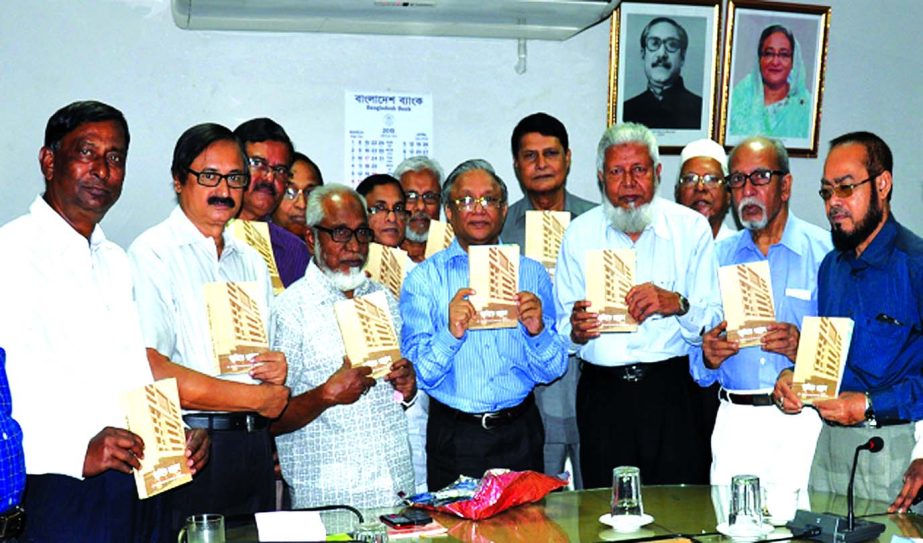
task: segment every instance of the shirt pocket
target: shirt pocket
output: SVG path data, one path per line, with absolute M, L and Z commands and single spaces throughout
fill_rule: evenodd
M 857 362 L 861 367 L 852 366 L 856 373 L 863 374 L 873 378 L 873 382 L 880 382 L 892 372 L 891 366 L 907 342 L 911 332 L 911 326 L 889 322 L 885 322 L 873 317 L 869 317 L 864 320 L 863 325 L 857 324 L 854 330 L 850 352 L 850 359 Z

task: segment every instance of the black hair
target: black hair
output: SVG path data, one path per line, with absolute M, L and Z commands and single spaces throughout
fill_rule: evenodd
M 763 42 L 772 34 L 777 33 L 781 33 L 785 35 L 789 42 L 791 51 L 794 55 L 795 41 L 792 32 L 787 28 L 779 24 L 775 24 L 769 26 L 762 31 L 758 43 L 758 52 L 757 50 L 758 57 L 762 55 Z
M 174 149 L 171 171 L 173 178 L 179 180 L 181 184 L 185 184 L 186 175 L 191 164 L 206 148 L 218 141 L 230 141 L 236 144 L 240 151 L 246 172 L 246 155 L 242 143 L 228 127 L 214 123 L 203 123 L 187 129 L 179 138 Z
M 684 58 L 688 45 L 688 37 L 687 33 L 683 27 L 673 19 L 668 17 L 656 17 L 649 22 L 644 28 L 641 35 L 640 42 L 642 51 L 646 50 L 646 42 L 650 29 L 655 25 L 661 23 L 665 23 L 673 25 L 676 29 L 679 35 L 680 43 L 680 52 L 682 57 Z
M 315 162 L 308 157 L 304 154 L 297 151 L 293 153 L 292 166 L 296 162 L 300 161 L 306 163 L 313 168 L 319 185 L 324 185 L 323 177 L 321 171 Z
M 73 102 L 55 112 L 48 120 L 45 131 L 44 147 L 56 151 L 62 139 L 68 134 L 83 124 L 97 122 L 114 121 L 119 125 L 123 132 L 125 140 L 126 150 L 130 141 L 130 136 L 127 122 L 121 111 L 104 103 L 90 100 Z
M 544 136 L 555 137 L 559 140 L 566 154 L 569 148 L 569 140 L 567 131 L 563 123 L 554 117 L 544 112 L 538 112 L 523 118 L 515 127 L 511 137 L 511 148 L 513 156 L 516 157 L 521 145 L 521 139 L 525 134 L 536 132 Z
M 886 171 L 893 174 L 893 156 L 891 150 L 884 140 L 877 135 L 867 131 L 857 131 L 844 134 L 831 140 L 830 145 L 831 150 L 839 146 L 850 144 L 855 144 L 863 146 L 866 152 L 865 167 L 869 175 L 876 177 Z M 890 201 L 893 191 L 888 194 L 888 201 Z M 873 185 L 873 190 L 878 188 Z
M 365 178 L 354 190 L 364 197 L 366 196 L 376 187 L 390 184 L 395 186 L 401 195 L 401 199 L 405 199 L 405 195 L 399 180 L 392 176 L 387 174 L 374 174 Z
M 290 161 L 288 165 L 292 163 L 295 151 L 292 142 L 282 126 L 271 119 L 265 118 L 255 118 L 247 121 L 238 126 L 233 132 L 244 145 L 248 143 L 270 141 L 281 142 L 287 146 Z

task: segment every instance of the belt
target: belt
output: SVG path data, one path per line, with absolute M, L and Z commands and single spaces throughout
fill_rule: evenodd
M 767 393 L 755 394 L 742 394 L 730 392 L 721 387 L 718 394 L 720 400 L 727 401 L 733 404 L 741 405 L 760 406 L 768 406 L 775 405 L 772 394 Z
M 500 410 L 495 412 L 479 413 L 475 414 L 461 411 L 441 403 L 438 404 L 442 407 L 457 420 L 465 422 L 476 423 L 486 430 L 507 424 L 517 419 L 521 416 L 534 405 L 534 397 L 531 392 L 521 403 L 513 407 Z M 431 402 L 436 403 L 431 397 Z
M 255 413 L 249 412 L 239 412 L 237 413 L 192 413 L 184 415 L 183 419 L 190 428 L 220 431 L 244 431 L 251 432 L 269 427 L 269 419 Z
M 14 538 L 21 534 L 25 521 L 25 514 L 24 509 L 20 506 L 15 506 L 0 515 L 0 541 Z
M 687 357 L 677 357 L 655 362 L 640 363 L 618 366 L 602 366 L 594 364 L 579 358 L 581 371 L 590 374 L 594 374 L 601 377 L 620 380 L 633 383 L 642 381 L 652 372 L 668 366 L 668 363 L 678 361 L 686 361 Z

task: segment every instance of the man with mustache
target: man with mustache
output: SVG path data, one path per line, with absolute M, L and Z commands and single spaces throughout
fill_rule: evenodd
M 244 146 L 249 164 L 250 182 L 244 194 L 239 219 L 254 221 L 267 221 L 275 260 L 282 283 L 286 287 L 303 276 L 310 256 L 304 241 L 269 219 L 284 197 L 286 185 L 291 178 L 291 169 L 294 151 L 291 141 L 282 127 L 269 118 L 255 118 L 241 124 L 233 131 Z
M 526 211 L 533 210 L 568 211 L 573 218 L 598 205 L 578 197 L 565 189 L 571 163 L 571 153 L 568 134 L 564 125 L 553 116 L 540 112 L 525 117 L 514 128 L 511 138 L 514 171 L 525 196 L 510 207 L 501 235 L 502 242 L 518 244 L 524 251 Z M 540 385 L 535 388 L 535 396 L 545 429 L 544 461 L 546 474 L 556 475 L 564 471 L 565 461 L 570 458 L 573 469 L 573 484 L 576 489 L 583 489 L 579 461 L 579 439 L 576 426 L 575 397 L 578 372 L 576 358 L 571 355 L 565 376 L 549 385 Z
M 775 408 L 771 394 L 779 373 L 792 367 L 796 357 L 800 326 L 804 317 L 817 315 L 817 274 L 822 260 L 831 248 L 828 232 L 796 217 L 789 209 L 793 179 L 790 171 L 787 151 L 778 140 L 756 137 L 743 140 L 730 154 L 727 182 L 738 217 L 745 229 L 717 244 L 716 251 L 719 266 L 768 261 L 777 322 L 769 325 L 760 345 L 741 349 L 737 342 L 727 341 L 725 321 L 703 335 L 702 349 L 691 352 L 693 373 L 702 387 L 720 382 L 720 404 L 711 440 L 713 458 L 710 481 L 712 485 L 729 485 L 734 474 L 749 473 L 759 476 L 762 485 L 792 494 L 800 489 L 801 508 L 808 509 L 807 492 L 808 477 L 821 422 L 812 409 L 792 417 Z M 727 504 L 725 500 L 722 506 L 716 504 L 716 512 L 724 516 Z
M 400 181 L 405 194 L 407 209 L 411 214 L 406 223 L 406 235 L 401 247 L 415 263 L 424 261 L 426 244 L 428 237 L 430 221 L 439 219 L 443 173 L 441 166 L 435 160 L 425 156 L 415 156 L 406 159 L 399 164 L 392 175 Z
M 834 250 L 825 257 L 818 273 L 818 306 L 820 316 L 850 317 L 856 321 L 838 398 L 813 404 L 823 419 L 830 423 L 821 432 L 811 472 L 811 489 L 845 494 L 854 448 L 874 436 L 881 436 L 886 443 L 882 454 L 868 455 L 858 464 L 855 487 L 857 497 L 892 502 L 889 511 L 907 511 L 923 485 L 923 445 L 912 421 L 923 420 L 923 332 L 923 240 L 900 224 L 891 211 L 893 157 L 887 144 L 876 134 L 855 131 L 833 139 L 826 161 L 819 191 L 830 223 Z M 791 392 L 792 371 L 784 371 L 776 384 L 775 395 L 783 410 L 791 413 L 800 411 L 803 403 Z
M 256 251 L 227 232 L 226 223 L 238 214 L 249 177 L 243 146 L 234 134 L 224 126 L 208 123 L 194 126 L 183 133 L 175 147 L 171 169 L 178 205 L 166 220 L 142 233 L 129 248 L 135 282 L 135 298 L 139 309 L 148 359 L 155 378 L 177 377 L 186 425 L 209 430 L 213 444 L 210 464 L 195 481 L 168 494 L 174 531 L 188 515 L 201 513 L 246 514 L 274 509 L 275 483 L 269 421 L 279 415 L 288 400 L 288 389 L 285 385 L 287 366 L 284 353 L 272 351 L 256 354 L 248 374 L 217 375 L 213 367 L 214 355 L 205 298 L 205 284 L 217 282 L 251 283 L 255 290 L 253 302 L 267 315 L 272 293 L 267 267 Z
M 367 279 L 363 271 L 373 233 L 370 228 L 364 199 L 344 185 L 332 184 L 315 189 L 309 197 L 306 214 L 307 239 L 315 251 L 304 278 L 279 295 L 273 306 L 272 347 L 285 352 L 290 362 L 291 402 L 271 428 L 276 436 L 283 476 L 290 489 L 294 509 L 327 504 L 347 504 L 361 508 L 399 506 L 398 492 L 413 493 L 414 479 L 407 437 L 407 424 L 402 408 L 411 405 L 417 392 L 414 369 L 405 358 L 396 362 L 380 387 L 369 375 L 370 367 L 351 367 L 334 312 L 335 303 L 384 291 L 397 330 L 401 324 L 397 302 L 384 287 Z
M 694 141 L 685 146 L 680 154 L 681 168 L 675 187 L 674 194 L 676 202 L 702 214 L 709 221 L 715 241 L 719 242 L 733 235 L 734 231 L 723 222 L 730 208 L 730 192 L 727 187 L 725 177 L 727 173 L 727 155 L 721 145 L 707 138 Z
M 291 169 L 291 176 L 285 187 L 282 199 L 272 215 L 272 223 L 279 225 L 295 235 L 300 239 L 304 239 L 306 229 L 304 221 L 304 215 L 309 194 L 315 187 L 323 185 L 323 178 L 319 167 L 308 156 L 295 151 Z
M 681 74 L 688 46 L 688 36 L 684 28 L 671 18 L 665 17 L 656 17 L 647 24 L 642 32 L 640 43 L 641 47 L 641 57 L 647 82 L 647 89 L 639 95 L 625 101 L 623 109 L 623 121 L 640 123 L 652 128 L 697 129 L 702 126 L 702 98 L 686 89 Z
M 3 425 L 0 441 L 10 446 L 21 436 L 26 459 L 25 541 L 140 542 L 173 540 L 176 532 L 168 532 L 159 520 L 162 495 L 139 502 L 132 470 L 138 468 L 146 450 L 157 446 L 125 428 L 125 413 L 119 399 L 124 393 L 150 383 L 153 377 L 145 355 L 138 313 L 133 302 L 130 266 L 125 251 L 107 239 L 99 223 L 120 197 L 125 178 L 130 136 L 127 122 L 120 110 L 96 101 L 78 101 L 62 107 L 49 118 L 38 158 L 44 182 L 44 193 L 34 199 L 28 213 L 0 227 L 0 241 L 6 260 L 0 285 L 0 345 L 6 349 L 6 368 L 13 400 L 13 412 L 22 429 Z M 208 459 L 208 439 L 203 431 L 187 433 L 187 464 L 197 472 Z M 4 503 L 0 529 L 8 537 L 21 518 Z M 14 478 L 21 461 L 0 457 L 0 479 Z M 8 396 L 0 400 L 0 412 L 9 415 Z M 0 374 L 3 355 L 0 349 Z
M 559 330 L 570 342 L 582 364 L 577 390 L 577 414 L 583 482 L 586 488 L 609 487 L 614 466 L 631 465 L 640 467 L 646 484 L 706 483 L 708 460 L 693 414 L 694 401 L 689 384 L 689 352 L 701 344 L 701 332 L 720 321 L 721 307 L 711 229 L 703 216 L 687 208 L 655 196 L 661 173 L 657 142 L 650 130 L 641 124 L 628 123 L 611 126 L 601 137 L 597 152 L 597 166 L 602 205 L 576 218 L 565 232 L 555 276 Z M 586 252 L 593 249 L 633 249 L 636 256 L 634 284 L 625 297 L 630 315 L 640 324 L 636 332 L 600 334 L 599 315 L 586 299 Z

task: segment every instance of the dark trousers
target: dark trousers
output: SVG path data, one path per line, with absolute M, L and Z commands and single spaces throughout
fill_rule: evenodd
M 584 363 L 577 391 L 577 422 L 580 435 L 581 467 L 585 488 L 611 487 L 613 467 L 628 465 L 640 467 L 642 484 L 707 483 L 708 463 L 706 451 L 695 412 L 698 405 L 693 399 L 689 385 L 688 357 L 682 356 L 645 366 L 645 375 L 638 381 L 628 381 L 621 378 L 616 370 Z
M 108 542 L 118 543 L 131 542 L 168 541 L 176 535 L 166 533 L 162 520 L 161 502 L 155 497 L 144 501 L 139 500 L 133 476 L 111 470 L 83 480 L 58 474 L 28 475 L 24 504 L 26 512 L 26 525 L 23 534 L 18 538 L 20 542 L 50 543 L 71 542 L 103 543 Z
M 168 509 L 170 525 L 174 537 L 188 516 L 206 513 L 218 513 L 226 516 L 247 514 L 275 510 L 275 477 L 273 467 L 272 444 L 267 428 L 249 432 L 242 430 L 209 430 L 211 441 L 210 459 L 204 468 L 195 475 L 193 482 L 163 494 L 165 505 Z M 233 526 L 234 522 L 226 519 L 226 524 Z
M 531 470 L 543 473 L 544 461 L 543 457 L 544 431 L 539 412 L 530 396 L 528 400 L 531 404 L 519 417 L 489 429 L 484 429 L 475 418 L 462 415 L 431 397 L 427 431 L 427 484 L 431 491 L 439 490 L 452 483 L 461 475 L 480 478 L 486 470 L 494 468 L 506 468 L 516 471 Z

